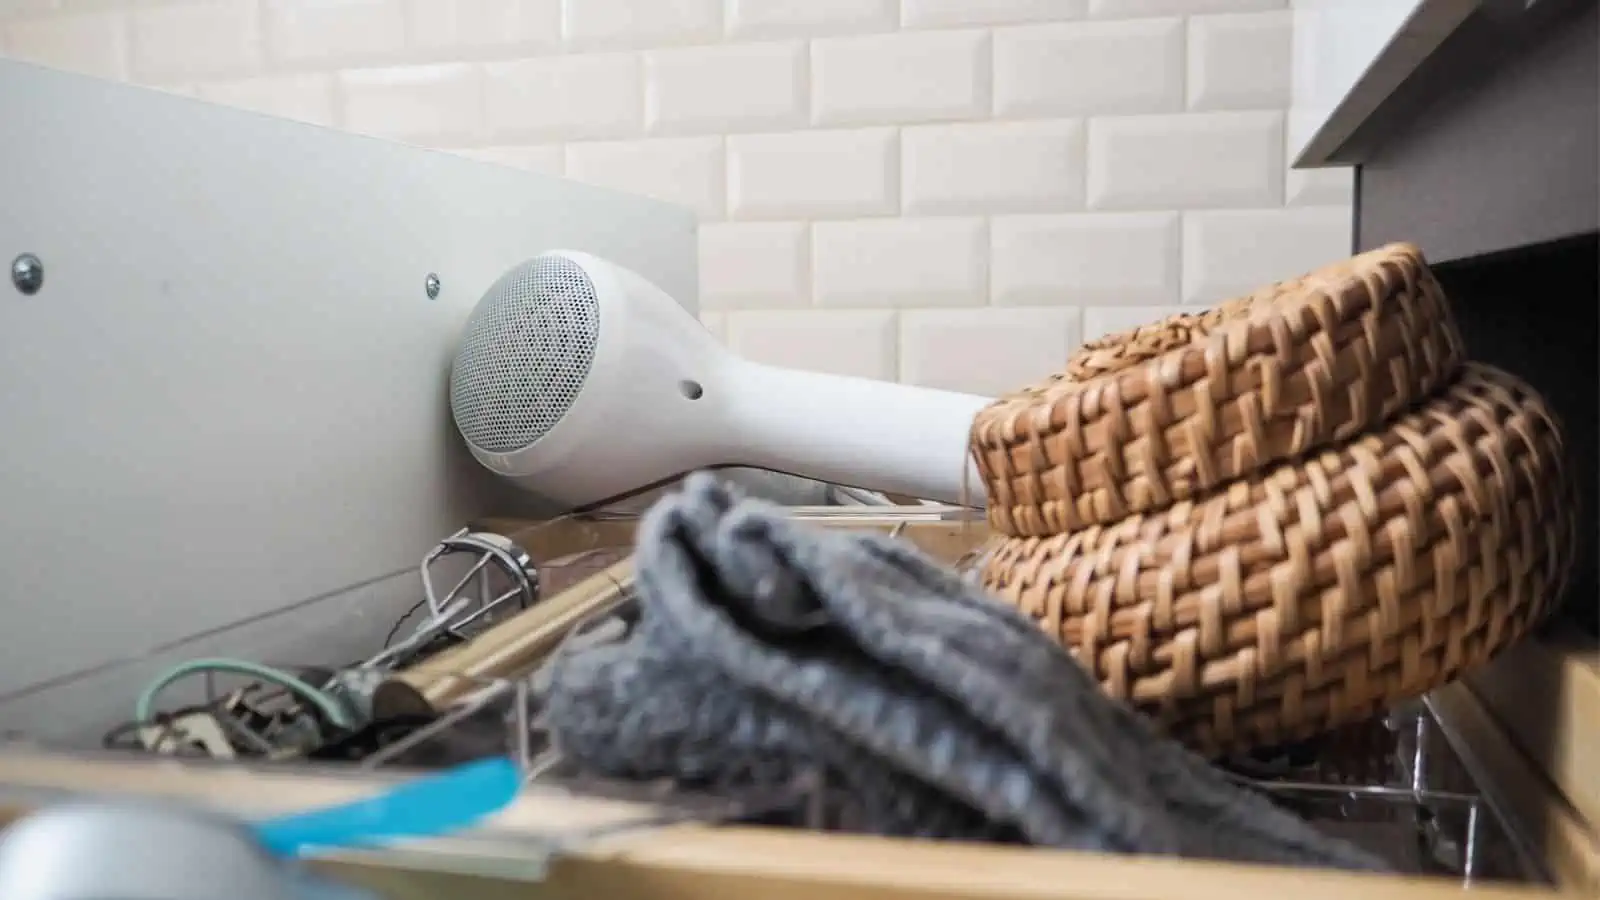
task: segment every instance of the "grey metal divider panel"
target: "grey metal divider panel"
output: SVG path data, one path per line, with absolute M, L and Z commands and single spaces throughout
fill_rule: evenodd
M 44 264 L 43 288 L 31 297 L 0 284 L 0 729 L 73 731 L 105 710 L 124 711 L 140 685 L 103 676 L 73 702 L 3 702 L 17 691 L 317 597 L 360 596 L 373 612 L 355 632 L 301 623 L 293 647 L 300 658 L 333 660 L 380 637 L 417 594 L 417 581 L 403 576 L 435 541 L 474 515 L 520 509 L 524 502 L 472 462 L 448 418 L 446 380 L 457 334 L 482 291 L 506 268 L 540 251 L 562 247 L 594 252 L 630 266 L 694 307 L 696 294 L 695 220 L 687 210 L 595 187 L 0 59 L 0 261 L 33 252 Z M 262 647 L 285 634 L 280 621 L 244 643 Z M 436 300 L 424 288 L 429 272 L 441 279 Z

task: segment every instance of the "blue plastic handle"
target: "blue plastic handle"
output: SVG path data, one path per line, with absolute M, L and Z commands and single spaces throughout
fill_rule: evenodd
M 343 805 L 289 815 L 257 823 L 255 829 L 259 840 L 270 850 L 282 856 L 299 856 L 315 849 L 370 847 L 401 839 L 437 837 L 471 826 L 510 804 L 520 790 L 522 775 L 510 758 L 495 757 L 404 783 L 382 794 Z

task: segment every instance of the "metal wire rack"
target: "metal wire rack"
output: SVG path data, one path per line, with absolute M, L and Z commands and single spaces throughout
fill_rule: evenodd
M 1226 761 L 1223 765 L 1236 777 L 1312 823 L 1382 856 L 1398 871 L 1409 874 L 1458 877 L 1468 884 L 1480 881 L 1548 882 L 1547 876 L 1517 834 L 1490 805 L 1442 722 L 1426 700 L 1386 715 L 1284 750 L 1273 757 Z

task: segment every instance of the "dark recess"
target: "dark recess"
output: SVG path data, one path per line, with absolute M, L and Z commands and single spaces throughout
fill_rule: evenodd
M 1552 243 L 1435 266 L 1435 271 L 1454 307 L 1471 358 L 1503 368 L 1526 379 L 1546 398 L 1560 418 L 1568 442 L 1569 458 L 1581 485 L 1580 556 L 1575 579 L 1563 599 L 1562 617 L 1579 623 L 1591 635 L 1597 635 L 1597 562 L 1600 558 L 1600 426 L 1600 263 L 1600 234 L 1592 233 Z

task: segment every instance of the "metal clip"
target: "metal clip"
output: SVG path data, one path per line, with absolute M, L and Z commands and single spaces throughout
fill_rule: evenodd
M 385 649 L 361 665 L 365 668 L 392 669 L 429 643 L 442 637 L 458 643 L 470 640 L 473 634 L 539 602 L 540 577 L 537 565 L 526 551 L 503 535 L 462 529 L 441 541 L 426 556 L 419 567 L 428 616 L 408 638 Z M 435 583 L 435 569 L 445 558 L 467 553 L 477 557 L 468 570 L 449 590 L 441 594 Z M 496 593 L 492 573 L 498 571 L 506 588 Z M 466 588 L 475 581 L 476 591 L 470 594 Z
M 186 747 L 198 745 L 209 756 L 216 759 L 234 759 L 236 754 L 221 724 L 208 712 L 194 712 L 176 718 L 166 724 L 146 726 L 138 729 L 138 739 L 149 752 L 166 755 L 180 754 Z

